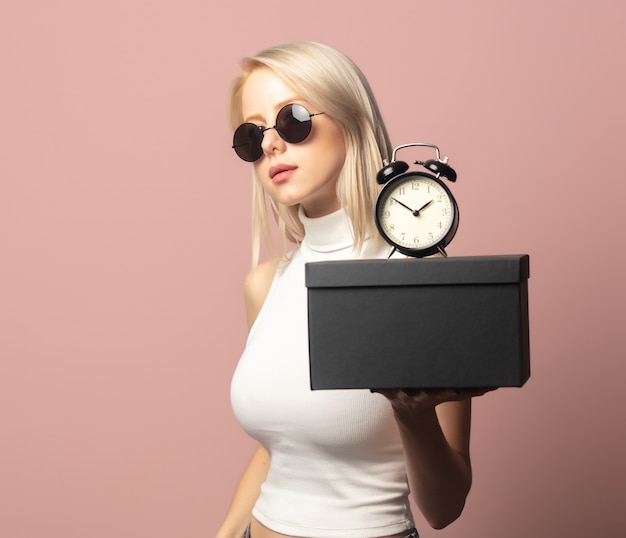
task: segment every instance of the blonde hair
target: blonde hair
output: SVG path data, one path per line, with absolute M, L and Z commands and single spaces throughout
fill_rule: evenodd
M 315 108 L 331 116 L 339 125 L 344 137 L 346 157 L 337 185 L 338 200 L 351 219 L 354 231 L 355 249 L 360 250 L 365 239 L 376 232 L 373 217 L 373 209 L 379 189 L 375 177 L 384 160 L 390 160 L 392 149 L 381 114 L 368 82 L 358 66 L 344 54 L 329 46 L 314 42 L 290 42 L 271 47 L 252 57 L 245 57 L 241 62 L 242 72 L 232 84 L 230 95 L 230 120 L 233 131 L 242 121 L 242 89 L 250 74 L 257 68 L 266 67 L 271 69 L 290 87 Z M 258 263 L 262 237 L 269 256 L 276 255 L 276 250 L 270 231 L 266 196 L 256 176 L 253 183 L 253 212 L 252 219 L 253 265 Z M 287 242 L 299 243 L 305 231 L 298 217 L 298 206 L 289 207 L 276 203 L 270 197 L 269 202 L 279 233 L 282 255 L 286 256 Z

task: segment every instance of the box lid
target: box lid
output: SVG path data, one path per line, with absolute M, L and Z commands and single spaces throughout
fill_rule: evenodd
M 305 282 L 307 288 L 336 287 L 403 286 L 410 285 L 491 284 L 519 282 L 529 277 L 529 257 L 526 253 L 519 255 L 502 255 L 484 256 L 444 257 L 418 259 L 414 258 L 312 262 L 305 265 Z

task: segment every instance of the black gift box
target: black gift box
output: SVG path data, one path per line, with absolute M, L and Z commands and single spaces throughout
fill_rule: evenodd
M 305 269 L 308 303 L 311 389 L 371 388 L 500 387 L 521 387 L 530 376 L 527 280 L 529 276 L 529 255 L 338 261 L 308 263 Z

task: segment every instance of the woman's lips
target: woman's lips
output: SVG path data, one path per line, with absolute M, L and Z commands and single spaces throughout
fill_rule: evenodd
M 297 168 L 296 166 L 279 164 L 274 166 L 270 168 L 269 173 L 270 178 L 273 183 L 280 183 L 285 181 L 292 175 L 293 171 Z

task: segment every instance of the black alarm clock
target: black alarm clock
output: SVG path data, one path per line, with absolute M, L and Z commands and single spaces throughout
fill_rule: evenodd
M 459 220 L 459 214 L 457 202 L 448 187 L 442 182 L 441 177 L 451 182 L 456 181 L 456 172 L 447 164 L 448 158 L 441 159 L 438 147 L 432 144 L 422 143 L 411 143 L 398 146 L 393 151 L 391 163 L 385 162 L 383 168 L 377 173 L 377 183 L 384 185 L 378 196 L 375 208 L 375 222 L 382 237 L 396 250 L 406 255 L 419 258 L 439 254 L 446 256 L 445 247 L 450 243 L 457 231 Z M 437 154 L 435 159 L 423 161 L 413 161 L 424 170 L 409 170 L 409 165 L 403 161 L 395 161 L 397 150 L 417 146 L 433 148 Z

